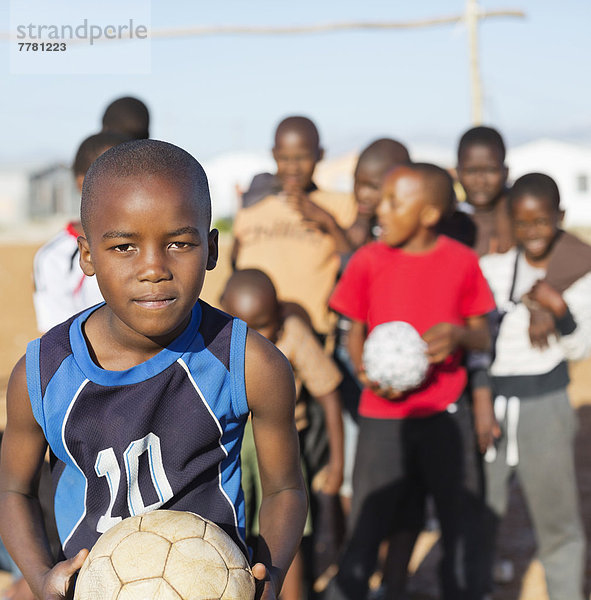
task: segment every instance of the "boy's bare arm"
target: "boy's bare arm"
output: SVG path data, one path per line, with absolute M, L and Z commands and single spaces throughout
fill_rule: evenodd
M 490 332 L 486 316 L 468 317 L 464 326 L 447 323 L 437 323 L 421 336 L 428 344 L 427 354 L 431 363 L 438 363 L 444 360 L 458 348 L 486 351 L 490 350 Z
M 342 484 L 343 477 L 344 455 L 343 427 L 342 412 L 342 405 L 340 395 L 337 389 L 328 393 L 314 398 L 323 408 L 329 448 L 329 458 L 327 466 L 323 471 L 325 475 L 324 481 L 322 485 L 322 491 L 327 494 L 337 494 Z
M 347 254 L 351 252 L 355 249 L 349 239 L 346 232 L 339 225 L 334 217 L 328 212 L 312 201 L 307 194 L 302 192 L 287 195 L 290 203 L 301 215 L 307 221 L 314 223 L 333 238 L 335 243 L 336 249 L 339 254 Z
M 358 376 L 363 373 L 363 366 L 362 359 L 364 342 L 367 336 L 367 328 L 365 323 L 360 321 L 351 320 L 351 325 L 347 339 L 347 349 L 354 368 Z
M 371 240 L 371 224 L 370 219 L 362 215 L 358 215 L 355 221 L 346 231 L 346 237 L 353 251 L 359 248 Z
M 82 552 L 73 559 L 59 563 L 55 567 L 44 527 L 42 513 L 37 496 L 39 474 L 46 450 L 46 441 L 42 431 L 33 416 L 26 383 L 25 360 L 23 356 L 12 372 L 7 391 L 7 423 L 3 439 L 0 460 L 0 535 L 10 553 L 17 563 L 35 595 L 43 600 L 57 600 L 65 597 L 72 576 L 81 565 L 87 553 Z
M 252 423 L 263 494 L 259 515 L 260 528 L 259 541 L 254 559 L 253 573 L 258 580 L 267 579 L 263 589 L 258 588 L 256 597 L 265 600 L 273 600 L 278 596 L 283 580 L 300 543 L 307 512 L 307 499 L 300 466 L 299 443 L 294 419 L 295 389 L 292 371 L 287 359 L 267 340 L 255 332 L 249 330 L 247 338 L 245 371 L 247 398 L 252 415 Z
M 231 257 L 230 255 L 231 266 L 233 270 L 236 270 L 236 266 L 240 249 L 240 243 L 238 239 L 234 238 L 231 250 Z

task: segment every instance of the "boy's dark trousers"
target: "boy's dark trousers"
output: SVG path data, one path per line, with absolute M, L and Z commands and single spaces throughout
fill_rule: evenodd
M 506 416 L 499 421 L 504 433 L 498 444 L 496 458 L 486 465 L 487 497 L 489 508 L 491 534 L 487 539 L 490 545 L 488 571 L 490 577 L 494 556 L 494 545 L 498 524 L 506 512 L 508 501 L 508 480 L 514 472 L 518 477 L 535 530 L 538 549 L 538 556 L 544 567 L 548 595 L 551 600 L 584 600 L 583 588 L 585 553 L 584 529 L 580 519 L 574 457 L 574 440 L 578 420 L 571 406 L 565 388 L 539 395 L 520 399 L 513 397 L 520 410 L 514 417 L 515 426 L 511 427 Z M 508 434 L 508 430 L 515 430 L 515 436 Z
M 399 512 L 410 509 L 407 523 L 409 531 L 416 531 L 420 523 L 415 523 L 418 503 L 424 503 L 427 494 L 432 494 L 441 528 L 443 556 L 439 569 L 442 597 L 446 600 L 481 600 L 485 585 L 478 548 L 482 545 L 484 506 L 482 499 L 481 473 L 475 450 L 473 428 L 468 403 L 463 398 L 443 412 L 430 417 L 398 420 L 360 418 L 360 431 L 353 483 L 353 498 L 348 539 L 339 566 L 339 572 L 328 591 L 327 600 L 362 600 L 367 596 L 369 578 L 376 566 L 378 548 L 382 540 L 390 536 L 395 528 L 406 522 Z M 394 598 L 386 588 L 386 599 Z

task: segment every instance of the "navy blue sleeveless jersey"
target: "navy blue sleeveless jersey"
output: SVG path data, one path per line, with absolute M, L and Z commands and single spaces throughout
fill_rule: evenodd
M 240 483 L 241 476 L 239 456 L 243 432 L 248 413 L 244 375 L 246 324 L 200 301 L 194 307 L 190 324 L 178 338 L 152 358 L 125 371 L 107 371 L 97 366 L 90 357 L 81 327 L 96 306 L 57 326 L 28 345 L 26 361 L 27 383 L 34 416 L 42 428 L 56 460 L 52 470 L 56 520 L 64 554 L 70 558 L 83 547 L 91 548 L 99 535 L 124 518 L 160 508 L 191 511 L 212 520 L 223 528 L 246 553 L 244 541 L 244 501 Z

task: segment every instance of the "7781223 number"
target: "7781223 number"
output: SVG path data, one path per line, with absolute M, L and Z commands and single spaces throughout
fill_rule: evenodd
M 36 52 L 38 51 L 53 52 L 67 51 L 67 44 L 64 42 L 39 42 L 41 43 L 33 42 L 18 42 L 19 48 L 19 52 L 25 51 L 27 52 L 31 51 Z

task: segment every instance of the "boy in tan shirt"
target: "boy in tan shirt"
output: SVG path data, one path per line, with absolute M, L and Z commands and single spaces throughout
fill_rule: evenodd
M 349 252 L 351 248 L 345 232 L 355 221 L 356 209 L 352 195 L 343 193 L 330 193 L 315 189 L 312 179 L 316 165 L 323 158 L 323 150 L 320 146 L 318 132 L 313 122 L 304 117 L 289 117 L 280 123 L 276 131 L 273 155 L 277 165 L 277 178 L 281 185 L 281 192 L 270 195 L 253 205 L 240 210 L 235 220 L 233 258 L 237 269 L 255 268 L 260 269 L 269 275 L 281 300 L 298 303 L 309 315 L 316 333 L 325 336 L 330 330 L 328 298 L 334 286 L 341 264 L 340 255 Z

